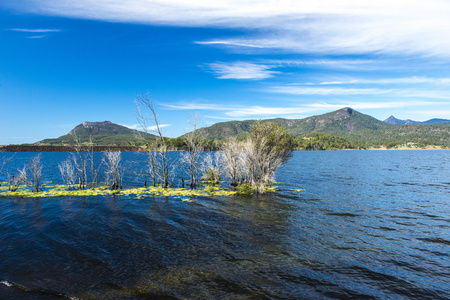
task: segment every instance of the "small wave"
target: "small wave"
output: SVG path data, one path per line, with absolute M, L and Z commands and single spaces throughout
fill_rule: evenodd
M 43 294 L 41 295 L 54 296 L 60 298 L 65 298 L 73 300 L 79 300 L 81 299 L 71 296 L 67 295 L 57 292 L 49 290 L 41 289 L 30 289 L 25 287 L 18 284 L 16 284 L 7 280 L 1 280 L 0 283 L 10 288 L 16 289 L 26 293 Z
M 395 231 L 398 229 L 387 227 L 381 226 L 379 227 L 378 228 L 378 229 L 386 231 Z
M 348 213 L 326 213 L 326 215 L 338 216 L 349 217 L 357 217 L 362 216 L 358 214 Z
M 450 241 L 445 239 L 439 238 L 416 238 L 419 240 L 427 242 L 442 244 L 446 245 L 450 245 Z
M 0 280 L 0 284 L 2 284 L 8 287 L 12 287 L 13 285 L 13 284 L 7 281 L 3 280 L 1 282 Z

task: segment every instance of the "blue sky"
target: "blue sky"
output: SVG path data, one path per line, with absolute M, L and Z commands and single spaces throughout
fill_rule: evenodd
M 137 125 L 134 101 L 138 93 L 149 92 L 167 136 L 175 137 L 189 131 L 188 119 L 197 110 L 201 117 L 201 126 L 231 120 L 277 118 L 301 118 L 324 113 L 348 106 L 382 120 L 392 115 L 402 119 L 425 120 L 436 117 L 450 119 L 450 2 L 446 0 L 370 1 L 341 0 L 293 1 L 231 0 L 224 3 L 211 3 L 218 1 L 146 0 L 77 0 L 0 0 L 0 144 L 32 143 L 45 138 L 61 136 L 83 121 L 108 121 L 132 127 Z

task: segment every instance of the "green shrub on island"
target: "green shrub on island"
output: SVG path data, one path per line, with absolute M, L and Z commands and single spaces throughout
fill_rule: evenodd
M 248 196 L 253 195 L 255 193 L 255 189 L 249 184 L 241 184 L 236 187 L 237 191 L 238 194 Z
M 218 184 L 220 181 L 220 174 L 218 169 L 209 168 L 206 172 L 201 178 L 202 181 L 212 184 Z

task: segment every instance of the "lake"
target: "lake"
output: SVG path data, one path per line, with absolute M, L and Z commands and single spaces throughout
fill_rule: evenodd
M 445 150 L 425 151 L 393 151 L 297 151 L 289 162 L 278 170 L 276 175 L 278 191 L 261 196 L 244 196 L 198 197 L 192 202 L 161 196 L 136 198 L 119 195 L 35 199 L 0 198 L 0 299 L 7 299 L 329 299 L 450 299 L 450 152 Z M 45 180 L 60 181 L 57 164 L 67 157 L 68 153 L 43 153 Z M 10 165 L 10 170 L 19 167 L 37 153 L 17 153 Z M 130 185 L 142 184 L 143 179 L 134 177 L 131 166 L 124 182 Z M 142 159 L 137 152 L 123 153 L 123 159 L 130 162 Z M 0 153 L 0 158 L 11 154 Z

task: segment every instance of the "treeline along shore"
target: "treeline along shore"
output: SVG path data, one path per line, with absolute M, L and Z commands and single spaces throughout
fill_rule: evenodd
M 5 145 L 0 147 L 0 152 L 72 152 L 76 151 L 75 146 L 67 145 Z M 90 151 L 92 150 L 97 152 L 106 151 L 139 151 L 141 148 L 137 146 L 95 146 L 88 147 L 90 146 L 81 146 L 81 151 Z

